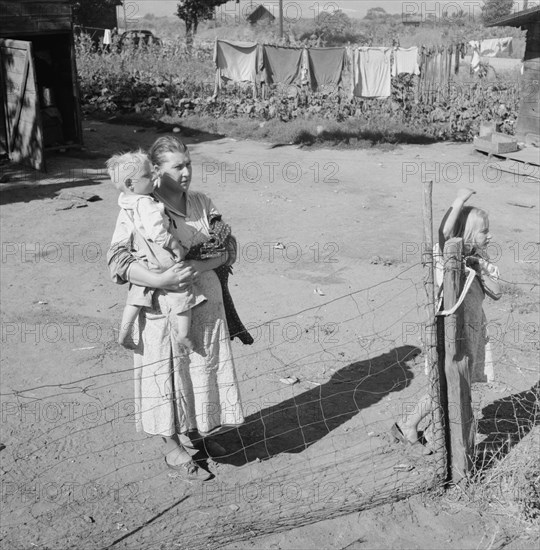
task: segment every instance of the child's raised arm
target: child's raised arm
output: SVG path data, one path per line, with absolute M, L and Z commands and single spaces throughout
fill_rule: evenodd
M 444 250 L 444 244 L 452 235 L 457 221 L 465 203 L 472 195 L 476 193 L 474 190 L 467 188 L 462 188 L 458 190 L 457 196 L 449 210 L 446 213 L 441 222 L 439 229 L 439 243 L 441 250 Z

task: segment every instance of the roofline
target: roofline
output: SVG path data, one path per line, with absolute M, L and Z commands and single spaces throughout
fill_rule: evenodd
M 518 27 L 529 23 L 540 22 L 540 4 L 531 8 L 510 14 L 494 21 L 486 25 L 486 27 L 507 26 L 511 26 Z M 534 15 L 538 16 L 535 19 Z

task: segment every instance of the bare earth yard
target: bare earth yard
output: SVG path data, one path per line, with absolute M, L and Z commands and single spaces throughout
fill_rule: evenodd
M 256 341 L 251 348 L 232 342 L 248 424 L 242 429 L 219 436 L 235 451 L 227 459 L 208 463 L 216 477 L 203 485 L 184 482 L 165 468 L 159 441 L 136 433 L 131 418 L 132 370 L 131 354 L 116 344 L 115 335 L 127 289 L 110 282 L 104 259 L 117 215 L 117 193 L 105 176 L 104 161 L 112 153 L 150 145 L 159 134 L 150 129 L 85 122 L 86 151 L 49 157 L 48 174 L 37 174 L 6 166 L 0 167 L 2 264 L 1 436 L 2 516 L 0 535 L 6 548 L 382 548 L 537 548 L 539 531 L 517 520 L 511 510 L 467 500 L 459 494 L 428 494 L 438 456 L 418 458 L 382 437 L 397 416 L 427 388 L 421 346 L 424 294 L 422 283 L 422 185 L 425 178 L 434 180 L 433 214 L 436 226 L 460 187 L 473 187 L 477 193 L 471 202 L 489 210 L 494 241 L 491 251 L 505 281 L 503 299 L 485 304 L 495 355 L 495 382 L 474 388 L 473 405 L 479 423 L 478 440 L 518 449 L 523 438 L 538 437 L 539 415 L 520 414 L 519 404 L 538 383 L 539 321 L 539 181 L 494 171 L 470 144 L 407 145 L 390 150 L 305 149 L 208 137 L 188 138 L 194 166 L 192 188 L 208 193 L 233 228 L 241 249 L 231 282 L 231 292 L 243 321 L 251 327 Z M 494 421 L 508 399 L 517 404 L 514 424 Z M 400 494 L 421 493 L 408 499 L 388 504 Z

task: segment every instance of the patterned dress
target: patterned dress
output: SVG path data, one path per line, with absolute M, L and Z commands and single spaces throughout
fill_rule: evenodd
M 237 426 L 244 420 L 226 320 L 220 283 L 214 271 L 203 272 L 198 280 L 198 287 L 208 300 L 193 309 L 190 336 L 194 345 L 194 351 L 188 353 L 175 339 L 175 321 L 162 292 L 154 292 L 153 307 L 143 309 L 139 318 L 139 344 L 134 356 L 135 370 L 135 409 L 137 430 L 152 434 L 168 436 L 194 429 L 205 435 L 222 426 Z M 202 193 L 189 191 L 187 195 L 186 217 L 166 203 L 166 208 L 171 220 L 170 232 L 182 243 L 191 246 L 207 241 L 210 237 L 209 216 L 218 214 L 211 200 Z M 132 252 L 143 251 L 129 218 L 124 212 L 120 212 L 108 256 L 108 263 L 113 280 L 120 284 L 127 283 L 126 274 L 130 264 L 136 259 Z

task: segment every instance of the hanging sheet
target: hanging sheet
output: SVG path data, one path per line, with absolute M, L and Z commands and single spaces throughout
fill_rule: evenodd
M 354 50 L 353 55 L 353 95 L 360 97 L 389 97 L 391 94 L 391 48 L 384 48 L 367 47 Z
M 417 75 L 420 74 L 418 62 L 418 47 L 412 47 L 410 48 L 397 48 L 394 52 L 394 63 L 392 66 L 392 76 L 397 76 L 398 74 L 405 73 Z
M 220 76 L 236 82 L 248 81 L 254 83 L 256 80 L 258 61 L 258 44 L 250 42 L 230 42 L 222 40 L 217 40 L 215 44 L 214 56 L 214 60 L 216 67 L 220 72 Z
M 291 48 L 268 45 L 264 45 L 262 52 L 262 80 L 268 84 L 284 83 L 288 85 L 292 84 L 301 77 L 303 48 Z
M 311 48 L 307 50 L 308 63 L 310 76 L 311 87 L 313 91 L 317 91 L 322 88 L 327 87 L 334 87 L 335 90 L 341 83 L 345 60 L 346 50 L 342 47 L 336 48 Z

